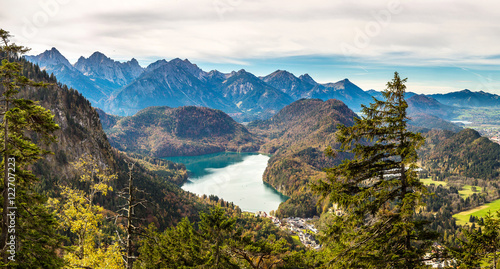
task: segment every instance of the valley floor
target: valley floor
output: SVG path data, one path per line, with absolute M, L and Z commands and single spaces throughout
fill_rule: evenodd
M 458 213 L 452 216 L 457 220 L 457 224 L 462 225 L 466 225 L 471 223 L 469 221 L 471 216 L 473 216 L 477 218 L 481 218 L 485 216 L 489 212 L 494 215 L 496 211 L 500 210 L 500 199 L 488 203 L 480 206 L 469 210 Z

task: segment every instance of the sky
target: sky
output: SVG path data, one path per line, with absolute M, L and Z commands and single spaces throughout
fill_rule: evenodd
M 81 56 L 88 57 L 97 50 L 115 60 L 126 61 L 135 57 L 143 67 L 159 59 L 187 58 L 205 71 L 216 69 L 223 72 L 244 69 L 258 76 L 264 76 L 278 69 L 292 72 L 297 76 L 307 73 L 320 83 L 334 82 L 347 78 L 363 89 L 383 90 L 395 71 L 408 78 L 407 90 L 419 93 L 442 93 L 467 89 L 500 94 L 500 2 L 487 0 L 478 1 L 462 0 L 359 0 L 355 1 L 341 0 L 169 0 L 165 1 L 93 0 L 0 0 L 0 27 L 13 35 L 12 42 L 32 48 L 31 56 L 55 47 L 73 64 Z

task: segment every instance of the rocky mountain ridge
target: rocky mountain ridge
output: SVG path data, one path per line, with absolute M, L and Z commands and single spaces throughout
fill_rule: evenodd
M 129 61 L 122 63 L 111 59 L 99 52 L 95 52 L 88 58 L 80 57 L 74 65 L 74 67 L 84 75 L 93 80 L 101 80 L 110 83 L 110 86 L 117 89 L 128 84 L 137 78 L 144 70 L 139 64 L 137 60 L 133 58 Z
M 43 69 L 56 75 L 59 81 L 77 90 L 90 100 L 93 106 L 103 109 L 106 113 L 118 115 L 132 115 L 140 110 L 150 106 L 167 106 L 171 107 L 190 106 L 202 106 L 221 110 L 240 122 L 247 122 L 257 119 L 268 119 L 287 105 L 302 98 L 337 99 L 343 102 L 354 111 L 359 111 L 362 104 L 366 105 L 372 102 L 372 96 L 381 99 L 381 93 L 374 90 L 364 91 L 346 78 L 334 83 L 319 83 L 307 74 L 297 76 L 285 70 L 278 70 L 266 76 L 258 77 L 244 70 L 222 73 L 216 70 L 206 72 L 186 59 L 158 60 L 143 69 L 134 58 L 126 62 L 115 61 L 97 51 L 87 58 L 82 57 L 73 65 L 54 47 L 37 56 L 26 56 L 27 60 L 37 64 Z M 426 95 L 444 105 L 451 107 L 500 107 L 500 96 L 494 94 L 465 90 L 458 92 L 443 94 Z M 434 117 L 449 119 L 450 112 L 443 116 L 435 114 L 436 111 L 429 107 L 420 107 L 415 115 L 421 115 L 425 118 Z M 408 92 L 406 98 L 414 97 L 416 93 Z M 421 100 L 417 103 L 427 103 Z
M 325 100 L 336 98 L 351 106 L 357 106 L 366 100 L 370 96 L 348 81 L 344 80 L 337 83 L 320 84 L 307 74 L 296 76 L 286 71 L 279 70 L 265 77 L 258 77 L 244 70 L 222 73 L 216 70 L 206 72 L 188 60 L 174 59 L 170 61 L 164 60 L 157 61 L 144 68 L 140 67 L 135 59 L 122 63 L 113 60 L 98 51 L 87 58 L 82 57 L 73 65 L 54 48 L 36 56 L 26 56 L 27 60 L 36 63 L 49 72 L 54 73 L 60 81 L 79 91 L 90 100 L 93 106 L 98 107 L 111 114 L 122 115 L 131 115 L 144 108 L 151 106 L 167 106 L 174 107 L 190 105 L 203 106 L 222 110 L 241 122 L 257 119 L 267 119 L 285 106 L 301 98 L 319 98 Z M 359 111 L 359 107 L 352 108 Z

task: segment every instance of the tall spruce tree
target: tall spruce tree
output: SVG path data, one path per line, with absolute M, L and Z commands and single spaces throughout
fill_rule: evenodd
M 200 216 L 201 220 L 199 223 L 200 232 L 203 238 L 207 241 L 211 249 L 211 254 L 209 260 L 206 265 L 216 268 L 239 268 L 231 262 L 230 256 L 224 250 L 226 241 L 233 236 L 236 222 L 236 218 L 232 218 L 228 217 L 223 209 L 219 206 L 210 209 L 210 214 L 201 213 Z
M 363 106 L 363 117 L 355 119 L 353 127 L 339 126 L 336 139 L 341 143 L 341 151 L 354 153 L 354 159 L 345 160 L 338 166 L 327 169 L 328 178 L 315 186 L 316 190 L 338 207 L 339 213 L 323 234 L 323 243 L 327 248 L 329 264 L 334 268 L 418 268 L 421 264 L 426 250 L 437 235 L 424 229 L 425 222 L 417 220 L 415 211 L 423 205 L 422 200 L 427 193 L 417 174 L 417 148 L 423 144 L 423 137 L 419 134 L 408 131 L 407 126 L 409 119 L 406 112 L 408 106 L 404 98 L 407 79 L 401 79 L 397 71 L 392 81 L 387 83 L 387 88 L 383 93 L 384 101 L 375 99 L 369 107 Z M 329 148 L 327 154 L 334 155 L 333 149 Z
M 35 82 L 22 75 L 22 67 L 18 58 L 29 50 L 24 47 L 9 42 L 10 33 L 0 28 L 0 55 L 2 59 L 0 68 L 1 120 L 0 142 L 2 146 L 2 162 L 1 169 L 3 173 L 2 196 L 2 221 L 0 241 L 1 264 L 11 267 L 30 268 L 56 268 L 62 266 L 62 259 L 56 255 L 56 251 L 61 245 L 61 236 L 56 234 L 57 223 L 53 214 L 49 213 L 44 204 L 46 199 L 37 193 L 34 188 L 38 180 L 29 169 L 29 166 L 50 152 L 42 149 L 30 138 L 35 137 L 39 144 L 48 144 L 56 140 L 52 133 L 59 128 L 49 110 L 39 106 L 36 102 L 18 97 L 19 90 L 26 87 L 42 87 L 46 84 Z

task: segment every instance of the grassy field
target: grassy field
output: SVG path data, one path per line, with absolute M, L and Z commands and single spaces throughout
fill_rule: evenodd
M 479 218 L 484 217 L 489 210 L 494 214 L 498 210 L 500 210 L 500 198 L 490 203 L 465 211 L 458 213 L 452 216 L 457 220 L 457 224 L 461 225 L 468 224 L 471 214 Z M 473 191 L 471 185 L 464 185 L 460 191 L 459 189 L 459 193 L 462 198 L 465 199 L 470 196 L 474 193 L 479 193 L 482 191 L 482 187 L 475 186 L 476 190 L 477 191 Z M 421 182 L 425 185 L 435 184 L 436 186 L 440 185 L 444 187 L 447 187 L 447 182 L 441 181 L 433 181 L 430 177 L 425 179 L 421 179 Z
M 476 190 L 475 192 L 472 189 L 473 186 L 469 185 L 463 185 L 462 189 L 460 190 L 459 191 L 460 196 L 464 199 L 465 199 L 470 196 L 474 193 L 479 193 L 482 191 L 482 188 L 477 186 L 475 186 Z M 447 182 L 443 181 L 435 181 L 430 178 L 425 178 L 427 179 L 421 179 L 419 180 L 427 186 L 433 184 L 437 186 L 441 185 L 441 186 L 445 187 L 447 186 Z
M 472 186 L 470 185 L 464 185 L 462 189 L 460 190 L 459 191 L 460 196 L 464 199 L 470 196 L 474 193 L 479 193 L 482 191 L 482 188 L 477 186 L 475 186 L 476 190 L 475 192 L 472 190 Z
M 441 185 L 442 186 L 447 186 L 447 182 L 443 181 L 433 181 L 430 177 L 425 179 L 420 179 L 420 180 L 423 184 L 427 186 L 433 184 L 437 186 Z
M 454 215 L 452 216 L 457 220 L 457 224 L 461 225 L 468 224 L 470 216 L 473 215 L 479 218 L 484 217 L 487 213 L 489 210 L 495 217 L 495 212 L 499 210 L 500 210 L 500 199 L 499 199 L 490 203 L 474 208 L 470 210 L 461 212 Z

